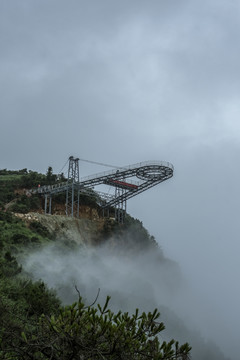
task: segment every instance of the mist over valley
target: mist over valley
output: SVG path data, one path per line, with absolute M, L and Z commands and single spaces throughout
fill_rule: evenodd
M 82 232 L 77 241 L 76 233 L 68 234 L 68 239 L 64 238 L 62 234 L 60 239 L 56 238 L 55 242 L 29 254 L 24 258 L 23 267 L 35 280 L 41 279 L 51 288 L 55 289 L 61 300 L 66 304 L 70 304 L 78 299 L 79 292 L 87 304 L 92 304 L 100 288 L 100 292 L 97 301 L 103 304 L 107 295 L 111 296 L 110 307 L 115 312 L 120 310 L 134 313 L 137 307 L 141 311 L 149 312 L 157 308 L 161 311 L 161 321 L 164 321 L 166 328 L 160 336 L 165 340 L 171 340 L 173 336 L 181 342 L 189 342 L 192 348 L 192 360 L 229 359 L 224 356 L 220 345 L 204 335 L 204 329 L 196 328 L 196 323 L 202 311 L 199 299 L 195 298 L 193 291 L 182 274 L 180 266 L 175 262 L 165 257 L 159 246 L 155 243 L 141 243 L 139 239 L 141 227 L 127 230 L 120 234 L 110 236 L 99 245 L 92 246 L 89 237 Z M 46 225 L 50 226 L 51 221 L 47 219 Z M 79 239 L 89 238 L 87 242 Z M 56 220 L 52 219 L 52 224 Z

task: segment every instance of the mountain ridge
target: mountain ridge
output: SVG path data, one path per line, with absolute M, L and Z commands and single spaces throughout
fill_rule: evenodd
M 101 290 L 101 296 L 105 297 L 110 294 L 114 300 L 112 306 L 116 312 L 120 308 L 132 311 L 137 307 L 150 310 L 159 304 L 159 296 L 167 303 L 173 298 L 178 296 L 178 291 L 182 283 L 181 271 L 178 265 L 173 261 L 165 257 L 162 250 L 155 240 L 144 227 L 142 222 L 126 214 L 125 224 L 119 224 L 111 218 L 102 218 L 98 208 L 93 199 L 83 198 L 83 203 L 80 207 L 80 219 L 73 218 L 63 215 L 65 198 L 61 196 L 56 197 L 52 215 L 45 215 L 43 209 L 43 203 L 39 195 L 29 195 L 28 190 L 40 183 L 55 181 L 55 174 L 51 177 L 24 169 L 19 171 L 10 171 L 5 170 L 0 171 L 0 273 L 2 277 L 0 284 L 2 299 L 0 306 L 3 310 L 1 319 L 5 324 L 4 310 L 10 319 L 10 329 L 17 334 L 26 328 L 19 319 L 24 318 L 35 322 L 44 310 L 45 315 L 49 316 L 57 314 L 61 305 L 56 293 L 67 303 L 77 300 L 78 296 L 75 287 L 81 291 L 88 303 L 94 297 L 99 286 Z M 197 341 L 196 336 L 192 339 L 199 354 L 193 348 L 193 360 L 202 360 L 202 353 L 205 360 L 226 359 L 219 349 L 215 347 L 213 352 L 201 337 Z M 186 330 L 182 321 L 175 320 L 174 312 L 169 310 L 172 317 L 170 324 L 172 330 L 179 328 L 190 337 L 191 332 Z M 171 339 L 171 334 L 166 333 L 167 338 Z M 15 309 L 15 319 L 11 309 Z M 180 334 L 177 330 L 174 336 Z M 162 306 L 163 312 L 167 312 Z

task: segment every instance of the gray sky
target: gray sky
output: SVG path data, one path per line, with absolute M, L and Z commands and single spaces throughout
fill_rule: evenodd
M 238 118 L 240 111 L 239 57 L 240 53 L 240 2 L 236 0 L 204 0 L 200 1 L 174 0 L 134 0 L 130 1 L 102 0 L 75 1 L 48 0 L 0 0 L 0 117 L 1 121 L 0 144 L 1 155 L 0 168 L 17 169 L 25 168 L 45 172 L 50 164 L 57 173 L 70 155 L 117 165 L 125 165 L 147 160 L 167 160 L 175 165 L 174 178 L 129 201 L 128 210 L 134 217 L 138 217 L 161 244 L 166 255 L 178 261 L 199 300 L 193 308 L 193 320 L 210 336 L 220 343 L 225 351 L 234 354 L 239 344 L 239 305 L 240 301 L 239 278 L 240 273 L 239 256 L 240 250 L 239 237 L 240 227 L 238 219 L 240 214 L 239 197 L 240 170 L 238 166 L 240 130 Z M 80 171 L 85 172 L 84 163 Z M 100 171 L 94 167 L 91 172 Z

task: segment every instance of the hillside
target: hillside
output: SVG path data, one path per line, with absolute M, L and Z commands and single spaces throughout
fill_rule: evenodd
M 177 297 L 183 282 L 179 266 L 172 261 L 166 258 L 154 238 L 148 232 L 140 221 L 127 214 L 125 224 L 118 224 L 113 219 L 103 218 L 97 204 L 92 197 L 82 199 L 79 219 L 64 216 L 64 196 L 58 195 L 55 200 L 53 208 L 53 215 L 44 215 L 42 198 L 37 195 L 30 195 L 28 190 L 40 184 L 58 181 L 57 176 L 50 171 L 45 175 L 23 169 L 19 171 L 0 170 L 0 287 L 1 299 L 0 304 L 1 340 L 0 359 L 93 359 L 160 359 L 164 352 L 166 359 L 186 359 L 189 350 L 187 344 L 180 348 L 174 342 L 164 345 L 158 342 L 156 335 L 163 330 L 151 312 L 156 307 L 161 308 L 170 330 L 160 337 L 170 342 L 174 333 L 183 342 L 191 340 L 194 345 L 193 360 L 225 360 L 218 347 L 206 344 L 199 334 L 193 334 L 168 307 L 173 297 Z M 84 307 L 83 303 L 92 304 L 100 287 L 100 292 L 97 299 L 102 305 L 109 294 L 112 298 L 109 304 L 111 311 L 100 309 L 99 320 L 94 313 L 94 307 Z M 148 317 L 130 318 L 122 316 L 118 309 L 134 314 L 136 308 L 148 312 Z M 136 329 L 140 329 L 136 321 L 143 321 L 141 336 L 136 344 Z M 87 326 L 85 333 L 79 333 L 80 322 L 82 327 Z M 48 342 L 57 342 L 56 349 Z M 90 353 L 89 347 L 95 349 L 94 354 Z M 79 345 L 79 335 L 84 343 Z M 129 344 L 128 350 L 124 349 L 125 343 Z M 87 315 L 83 312 L 78 309 L 86 309 Z M 89 350 L 84 354 L 84 345 Z M 114 319 L 111 310 L 117 314 Z M 132 333 L 128 331 L 131 322 Z M 106 338 L 103 331 L 109 331 Z M 88 318 L 81 323 L 83 316 Z M 46 340 L 44 333 L 49 334 Z M 118 338 L 119 347 L 115 344 Z M 153 336 L 155 345 L 152 347 Z M 99 326 L 102 332 L 98 334 Z M 87 329 L 92 329 L 90 335 Z M 112 328 L 115 320 L 116 326 Z

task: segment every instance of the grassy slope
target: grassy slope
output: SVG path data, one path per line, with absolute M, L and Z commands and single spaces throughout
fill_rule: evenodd
M 43 312 L 50 315 L 57 312 L 60 306 L 60 302 L 52 291 L 48 290 L 43 282 L 39 281 L 34 283 L 29 279 L 23 276 L 21 267 L 18 263 L 14 255 L 40 245 L 49 240 L 48 233 L 44 227 L 37 224 L 27 227 L 25 223 L 16 217 L 10 212 L 5 210 L 6 205 L 13 200 L 13 205 L 24 212 L 30 211 L 32 205 L 35 209 L 40 204 L 39 199 L 34 199 L 35 203 L 24 196 L 17 190 L 26 187 L 35 186 L 38 179 L 44 179 L 44 175 L 23 171 L 19 173 L 4 170 L 0 172 L 0 296 L 0 321 L 1 325 L 0 334 L 0 340 L 1 348 L 8 347 L 13 338 L 17 341 L 21 336 L 22 330 L 27 332 L 35 328 L 39 317 Z

